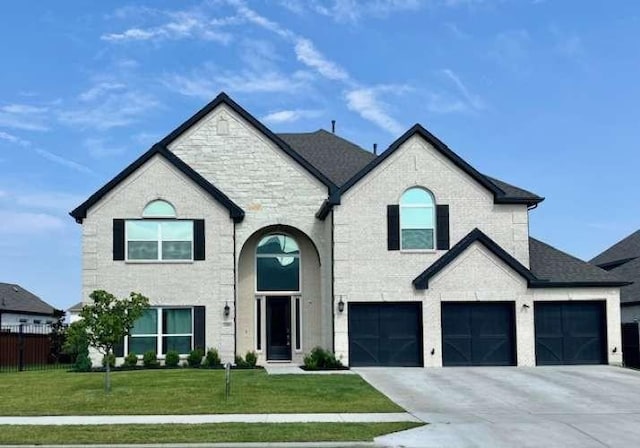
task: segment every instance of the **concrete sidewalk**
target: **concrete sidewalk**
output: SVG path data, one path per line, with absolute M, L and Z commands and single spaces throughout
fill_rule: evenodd
M 199 424 L 222 423 L 310 423 L 314 422 L 321 423 L 356 423 L 401 422 L 422 422 L 419 419 L 408 413 L 310 413 L 308 414 L 216 414 L 194 415 L 127 415 L 115 416 L 111 415 L 99 416 L 40 416 L 18 417 L 0 417 L 0 425 L 105 425 L 128 424 Z

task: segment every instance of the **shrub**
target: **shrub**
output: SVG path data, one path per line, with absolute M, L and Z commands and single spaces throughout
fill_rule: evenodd
M 252 351 L 248 351 L 245 356 L 245 361 L 248 369 L 253 369 L 256 367 L 257 361 L 257 356 L 256 352 Z
M 124 365 L 129 368 L 133 368 L 137 366 L 138 360 L 138 358 L 136 354 L 132 352 L 131 352 L 125 357 L 124 361 Z
M 168 367 L 172 367 L 170 368 L 177 367 L 179 364 L 179 354 L 178 352 L 174 350 L 169 350 L 171 351 L 168 351 L 165 357 L 165 366 Z
M 144 367 L 149 368 L 155 368 L 159 366 L 159 364 L 155 351 L 148 351 L 144 353 L 143 358 L 143 363 Z
M 204 355 L 203 350 L 199 349 L 193 349 L 188 356 L 187 360 L 189 367 L 199 367 L 201 366 Z
M 63 352 L 71 357 L 72 360 L 75 364 L 79 355 L 84 355 L 88 360 L 89 345 L 86 327 L 82 321 L 76 321 L 70 325 L 64 332 L 64 337 Z
M 207 351 L 206 355 L 205 360 L 204 362 L 207 367 L 212 368 L 218 368 L 222 366 L 218 351 L 214 348 L 211 348 Z
M 102 366 L 105 367 L 107 366 L 107 360 L 111 369 L 115 367 L 116 359 L 115 355 L 112 353 L 111 353 L 108 355 L 103 356 L 102 362 Z
M 235 355 L 234 360 L 236 367 L 242 369 L 247 368 L 247 366 L 246 362 L 243 358 L 243 357 L 239 355 Z
M 75 361 L 73 365 L 73 370 L 77 372 L 87 372 L 91 371 L 92 367 L 92 363 L 87 353 L 81 353 L 76 356 Z
M 314 347 L 310 354 L 304 357 L 304 366 L 306 370 L 324 370 L 339 369 L 343 367 L 341 361 L 337 359 L 333 353 L 320 347 Z

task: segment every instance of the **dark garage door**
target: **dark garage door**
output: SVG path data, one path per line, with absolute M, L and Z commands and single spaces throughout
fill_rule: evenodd
M 422 318 L 421 303 L 401 303 L 351 303 L 348 310 L 349 322 L 349 365 L 354 366 L 423 366 L 422 343 Z
M 591 364 L 601 364 L 606 363 L 606 336 L 605 327 L 606 317 L 604 301 L 573 302 L 538 302 L 534 303 L 535 313 L 536 361 L 538 365 Z
M 443 366 L 507 366 L 516 364 L 515 347 L 514 302 L 477 303 L 442 303 Z

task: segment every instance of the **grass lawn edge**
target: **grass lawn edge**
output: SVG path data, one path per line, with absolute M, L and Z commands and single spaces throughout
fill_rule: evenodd
M 379 436 L 423 426 L 425 423 L 407 422 L 385 423 L 240 423 L 140 425 L 119 424 L 115 425 L 0 425 L 0 445 L 64 445 L 129 444 L 188 443 L 315 442 L 369 442 Z

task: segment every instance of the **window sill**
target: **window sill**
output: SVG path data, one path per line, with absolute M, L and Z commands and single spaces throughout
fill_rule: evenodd
M 195 260 L 125 260 L 126 265 L 127 264 L 193 264 Z
M 400 251 L 401 253 L 414 254 L 433 254 L 437 253 L 437 250 L 435 249 L 401 249 Z

